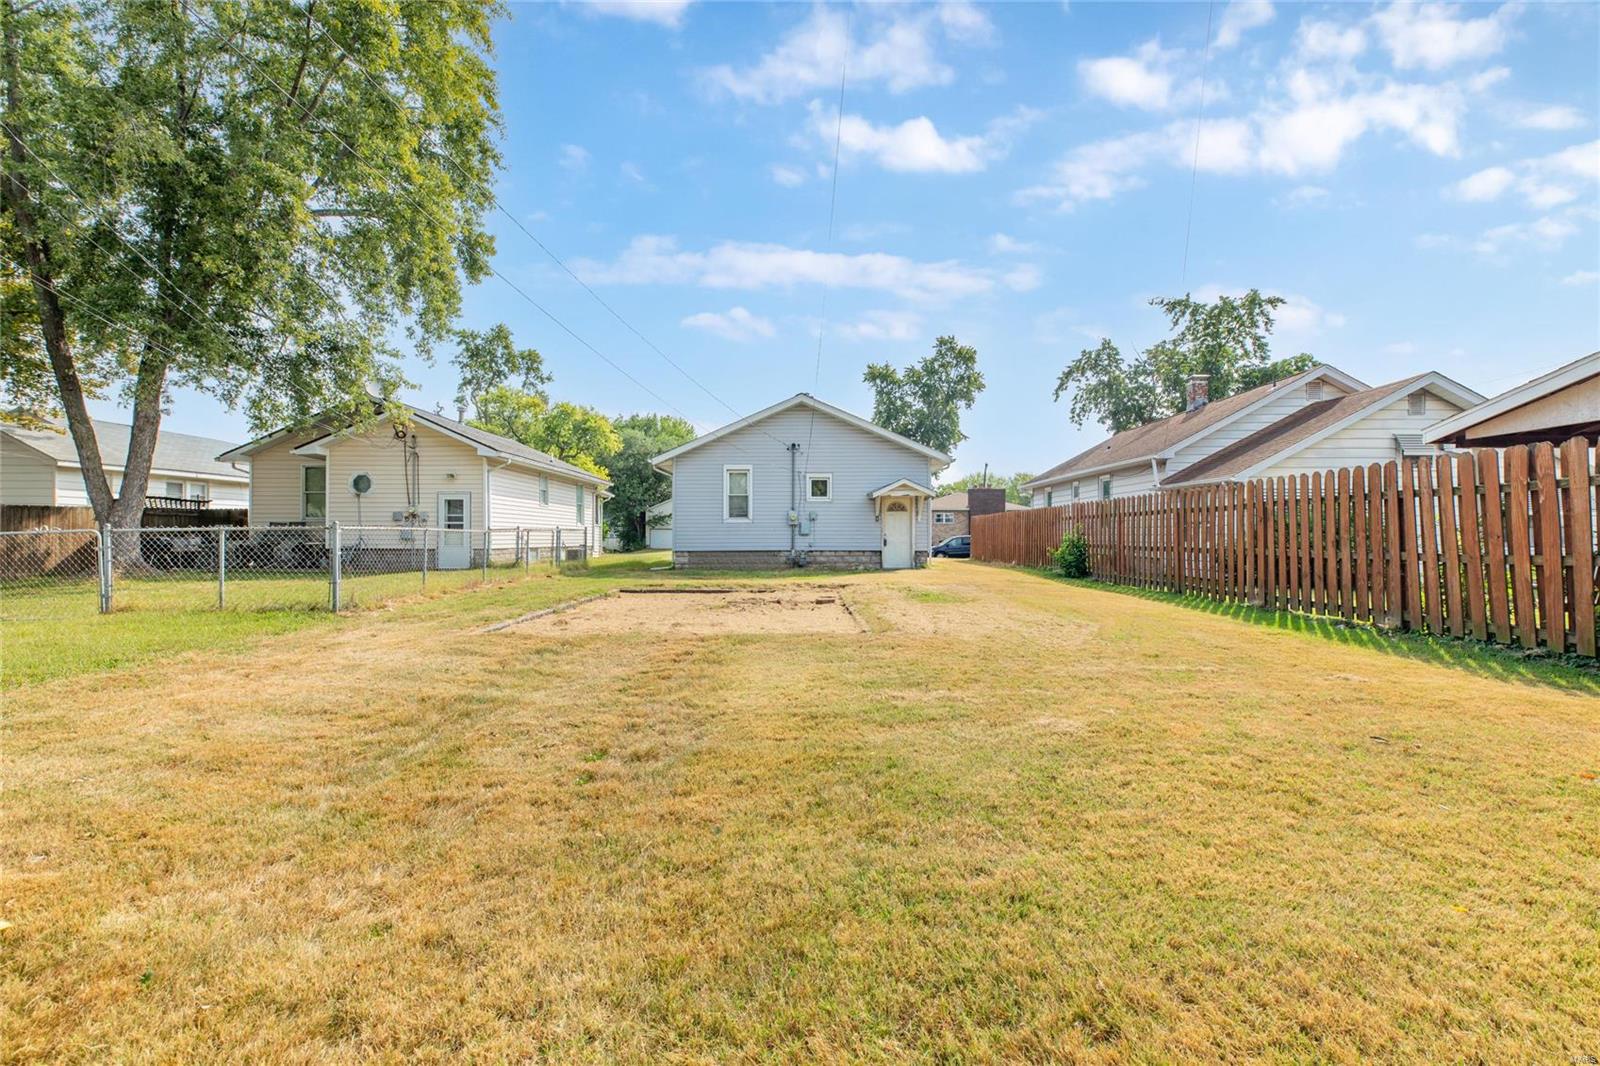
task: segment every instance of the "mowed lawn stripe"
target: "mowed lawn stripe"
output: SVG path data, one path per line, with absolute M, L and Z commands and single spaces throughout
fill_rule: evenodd
M 1087 1061 L 1549 1057 L 1599 1045 L 1595 825 L 1600 823 L 1600 716 L 1595 699 L 1018 572 L 953 563 L 917 573 L 839 578 L 866 634 L 564 637 L 473 630 L 539 605 L 516 588 L 462 594 L 265 641 L 247 656 L 194 653 L 180 678 L 154 664 L 103 675 L 95 686 L 26 686 L 9 697 L 4 1047 L 15 1058 L 553 1058 L 565 1060 L 1076 1059 Z

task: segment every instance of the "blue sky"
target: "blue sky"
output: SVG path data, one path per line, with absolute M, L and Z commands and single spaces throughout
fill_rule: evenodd
M 1149 296 L 1262 288 L 1286 297 L 1273 350 L 1311 353 L 1372 383 L 1436 369 L 1488 394 L 1600 346 L 1600 16 L 1597 5 L 973 4 L 837 6 L 619 2 L 514 6 L 495 36 L 505 125 L 499 199 L 698 385 L 623 327 L 503 218 L 496 218 L 497 266 L 660 398 L 647 394 L 558 329 L 495 278 L 467 293 L 464 325 L 508 324 L 554 371 L 553 395 L 608 411 L 678 410 L 706 429 L 805 389 L 868 415 L 872 400 L 860 377 L 868 361 L 912 362 L 945 332 L 977 347 L 988 387 L 966 419 L 955 469 L 1042 470 L 1103 435 L 1097 426 L 1073 427 L 1050 393 L 1064 363 L 1106 335 L 1130 355 L 1164 335 Z M 232 439 L 250 435 L 242 417 L 206 398 L 178 392 L 167 427 Z M 448 403 L 455 389 L 448 366 L 414 366 L 417 398 Z M 842 144 L 833 237 L 827 235 L 835 129 Z M 845 67 L 843 125 L 837 126 L 841 64 Z

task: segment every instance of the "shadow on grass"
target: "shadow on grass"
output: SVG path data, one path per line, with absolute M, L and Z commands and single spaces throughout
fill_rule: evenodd
M 1552 654 L 1544 650 L 1534 652 L 1476 641 L 1386 630 L 1372 625 L 1214 600 L 1202 596 L 1068 578 L 1049 571 L 1025 567 L 1005 567 L 1020 570 L 1063 585 L 1136 597 L 1225 617 L 1251 625 L 1314 636 L 1340 644 L 1465 671 L 1496 680 L 1533 684 L 1600 697 L 1600 662 L 1570 654 Z

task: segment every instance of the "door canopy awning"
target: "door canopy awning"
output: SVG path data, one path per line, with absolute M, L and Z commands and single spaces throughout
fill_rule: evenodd
M 902 478 L 888 484 L 869 493 L 869 499 L 878 500 L 888 496 L 909 496 L 927 498 L 933 498 L 936 494 L 935 490 L 908 479 Z

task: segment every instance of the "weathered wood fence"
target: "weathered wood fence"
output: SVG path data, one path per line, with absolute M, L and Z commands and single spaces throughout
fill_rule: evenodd
M 1070 528 L 1087 539 L 1092 578 L 1419 631 L 1596 655 L 1597 518 L 1600 502 L 1595 450 L 1580 436 L 1556 448 L 1548 444 L 1460 453 L 1290 477 L 1159 491 L 1151 494 L 982 516 L 972 520 L 972 558 L 1042 568 Z

